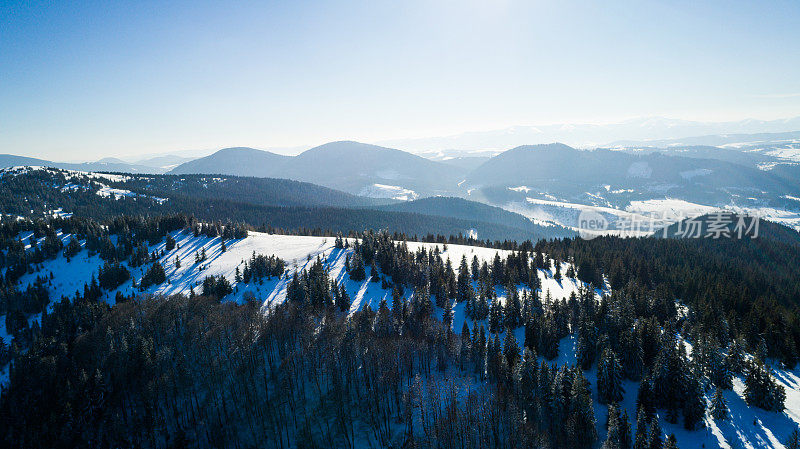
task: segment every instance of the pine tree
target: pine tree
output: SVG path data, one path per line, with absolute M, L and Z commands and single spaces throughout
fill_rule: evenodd
M 577 369 L 572 371 L 574 377 L 572 383 L 569 394 L 569 401 L 571 412 L 567 422 L 567 429 L 574 443 L 574 447 L 583 448 L 588 448 L 595 444 L 597 439 L 596 422 L 591 396 L 589 389 L 589 384 L 581 370 Z M 554 398 L 560 396 L 559 394 L 554 394 Z
M 492 302 L 490 306 L 489 315 L 489 332 L 494 333 L 498 333 L 501 329 L 503 313 L 502 306 L 496 297 Z
M 371 264 L 370 275 L 370 281 L 374 283 L 380 282 L 380 274 L 375 262 L 374 258 Z
M 648 449 L 648 445 L 649 439 L 647 425 L 647 416 L 645 412 L 644 408 L 640 407 L 638 412 L 634 444 L 633 449 Z
M 688 374 L 684 379 L 685 396 L 683 399 L 683 405 L 684 427 L 688 430 L 694 430 L 697 426 L 702 424 L 702 419 L 705 414 L 706 408 L 706 403 L 699 380 L 692 374 Z
M 712 400 L 711 409 L 711 414 L 714 419 L 719 421 L 728 419 L 728 407 L 724 397 L 721 390 L 718 386 L 714 392 Z
M 664 444 L 663 449 L 678 449 L 677 446 L 676 438 L 674 434 L 670 434 L 667 438 Z
M 518 343 L 511 329 L 506 329 L 506 333 L 504 341 L 504 354 L 507 364 L 508 362 L 509 369 L 513 369 L 519 359 L 520 355 Z
M 362 281 L 366 279 L 366 273 L 365 269 L 364 262 L 361 256 L 356 252 L 354 258 L 355 259 L 352 263 L 353 267 L 349 274 L 351 280 L 358 282 Z
M 750 363 L 747 375 L 745 379 L 745 389 L 744 394 L 747 405 L 756 406 L 769 411 L 775 411 L 779 412 L 784 409 L 785 391 L 783 387 L 775 382 L 770 372 L 770 367 L 757 359 L 752 363 Z
M 727 361 L 730 371 L 735 374 L 740 374 L 744 373 L 745 363 L 743 346 L 740 339 L 735 339 L 731 344 L 728 351 Z
M 349 310 L 350 306 L 350 298 L 343 282 L 340 287 L 340 291 L 337 297 L 337 301 L 335 305 L 339 308 L 340 311 L 345 312 Z
M 449 301 L 445 305 L 442 318 L 442 323 L 447 332 L 448 337 L 452 331 L 452 326 L 454 317 L 453 312 L 453 306 Z
M 598 391 L 598 400 L 604 404 L 621 401 L 623 398 L 624 390 L 621 383 L 622 378 L 621 367 L 619 362 L 615 354 L 610 348 L 605 348 L 598 363 L 598 377 L 597 381 Z
M 620 422 L 620 417 L 617 405 L 611 404 L 608 408 L 607 438 L 601 447 L 603 449 L 622 449 Z
M 457 302 L 463 302 L 468 301 L 471 297 L 471 290 L 472 288 L 466 256 L 462 254 L 462 257 L 459 268 L 457 280 Z
M 630 420 L 628 415 L 627 410 L 623 410 L 623 412 L 620 418 L 619 435 L 620 433 L 620 445 L 621 449 L 631 449 L 632 445 L 631 440 L 632 434 Z
M 658 419 L 653 419 L 650 424 L 649 437 L 647 447 L 649 449 L 663 449 L 662 436 L 662 431 L 658 423 Z

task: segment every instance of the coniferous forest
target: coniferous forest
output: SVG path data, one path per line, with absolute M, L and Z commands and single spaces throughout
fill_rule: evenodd
M 429 447 L 675 448 L 675 438 L 662 430 L 659 420 L 699 433 L 709 418 L 722 423 L 731 416 L 725 395 L 740 378 L 747 406 L 778 415 L 787 407 L 785 388 L 776 381 L 775 368 L 794 368 L 798 354 L 798 252 L 795 244 L 769 239 L 730 241 L 602 238 L 515 242 L 464 242 L 458 237 L 427 236 L 430 245 L 409 250 L 409 236 L 368 231 L 334 236 L 334 247 L 345 254 L 346 279 L 392 292 L 377 305 L 352 309 L 353 297 L 319 257 L 297 272 L 275 255 L 252 253 L 233 278 L 210 275 L 188 295 L 162 296 L 143 293 L 151 286 L 170 282 L 160 252 L 176 247 L 175 232 L 220 239 L 223 243 L 246 239 L 253 228 L 244 224 L 197 221 L 194 217 L 177 214 L 166 216 L 123 216 L 98 220 L 75 217 L 0 222 L 3 276 L 0 303 L 10 338 L 0 349 L 10 374 L 0 396 L 4 447 Z M 60 298 L 50 297 L 46 263 L 57 258 L 76 258 L 93 253 L 102 260 L 81 291 Z M 224 300 L 238 286 L 276 278 L 286 280 L 286 301 L 264 308 L 258 296 L 238 302 Z M 442 258 L 443 249 L 463 242 L 508 251 L 489 260 Z M 556 298 L 541 289 L 539 272 L 557 280 L 576 279 L 582 287 L 568 297 Z M 104 297 L 139 271 L 144 273 L 136 286 L 142 294 L 117 295 L 112 307 Z M 455 305 L 464 306 L 464 324 L 459 330 L 453 327 Z M 575 344 L 574 363 L 559 360 L 570 340 Z M 35 275 L 37 280 L 21 290 L 18 279 Z M 205 247 L 195 255 L 197 265 L 207 264 Z M 636 400 L 631 413 L 620 405 L 626 397 Z

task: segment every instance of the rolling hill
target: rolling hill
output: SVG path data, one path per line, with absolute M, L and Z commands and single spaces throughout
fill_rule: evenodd
M 168 173 L 175 174 L 224 174 L 242 176 L 277 177 L 309 182 L 356 194 L 365 194 L 391 198 L 394 191 L 412 191 L 415 197 L 445 193 L 455 188 L 462 170 L 398 150 L 349 141 L 328 143 L 308 150 L 294 157 L 284 156 L 250 148 L 232 148 L 219 151 L 209 156 L 182 164 Z

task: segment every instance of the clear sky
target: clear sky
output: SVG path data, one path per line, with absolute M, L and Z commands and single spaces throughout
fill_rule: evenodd
M 800 1 L 779 1 L 461 0 L 225 2 L 177 1 L 18 2 L 0 1 L 0 152 L 66 160 L 242 145 L 262 148 L 312 145 L 343 138 L 364 141 L 426 136 L 553 122 L 604 122 L 640 116 L 656 116 L 713 121 L 753 117 L 765 119 L 800 116 Z

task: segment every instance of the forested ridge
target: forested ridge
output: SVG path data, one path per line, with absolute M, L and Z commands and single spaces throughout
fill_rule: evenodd
M 530 242 L 481 242 L 514 250 L 489 262 L 444 260 L 437 249 L 409 250 L 402 235 L 368 232 L 336 237 L 336 246 L 347 252 L 347 276 L 392 290 L 391 301 L 349 313 L 351 299 L 319 259 L 300 272 L 285 271 L 285 262 L 268 255 L 253 255 L 238 279 L 208 277 L 195 296 L 118 298 L 114 308 L 99 299 L 103 290 L 112 288 L 125 274 L 122 264 L 147 267 L 148 282 L 164 282 L 163 271 L 147 245 L 171 239 L 169 232 L 180 229 L 230 239 L 245 237 L 248 226 L 232 223 L 200 223 L 193 217 L 176 215 L 160 217 L 118 217 L 100 222 L 79 217 L 0 222 L 3 275 L 2 305 L 15 340 L 2 345 L 3 361 L 11 362 L 9 382 L 0 395 L 4 445 L 10 447 L 327 447 L 551 447 L 674 448 L 675 440 L 663 434 L 656 416 L 695 432 L 706 419 L 730 420 L 724 395 L 737 376 L 744 382 L 747 405 L 781 414 L 787 394 L 771 373 L 775 364 L 793 367 L 797 359 L 797 246 L 771 240 L 571 239 Z M 84 250 L 99 253 L 106 264 L 71 298 L 48 298 L 45 276 L 33 288 L 18 290 L 15 279 L 53 257 L 74 257 Z M 237 282 L 257 282 L 261 276 L 284 276 L 289 284 L 285 303 L 265 310 L 256 296 L 242 304 L 220 301 Z M 555 278 L 579 278 L 587 283 L 578 295 L 554 299 L 538 285 L 537 270 L 545 270 Z M 576 365 L 555 364 L 562 340 L 576 338 Z M 463 329 L 451 329 L 453 304 L 464 304 L 467 317 Z M 632 415 L 618 406 L 624 395 L 635 395 L 637 407 Z M 610 408 L 607 424 L 594 414 L 593 398 Z M 42 312 L 41 322 L 29 327 L 27 315 Z M 638 381 L 638 391 L 624 391 L 624 380 Z M 32 233 L 38 243 L 19 241 L 22 232 Z M 444 245 L 461 239 L 428 236 Z M 590 285 L 607 287 L 601 296 Z M 584 370 L 597 370 L 591 382 Z M 73 235 L 65 244 L 55 236 Z M 606 432 L 601 441 L 597 422 Z
M 566 235 L 564 230 L 553 231 L 529 223 L 522 227 L 519 220 L 496 222 L 485 215 L 479 218 L 439 214 L 423 208 L 424 213 L 378 209 L 373 207 L 381 200 L 360 197 L 307 183 L 278 179 L 223 177 L 184 175 L 89 174 L 56 169 L 20 168 L 15 171 L 7 170 L 0 178 L 0 213 L 33 218 L 51 215 L 56 211 L 102 220 L 120 215 L 163 215 L 176 213 L 195 216 L 204 221 L 237 221 L 256 227 L 290 230 L 301 228 L 313 230 L 320 235 L 379 229 L 419 236 L 429 234 L 454 235 L 475 233 L 482 239 L 526 240 Z M 104 187 L 110 189 L 105 197 L 97 194 Z

